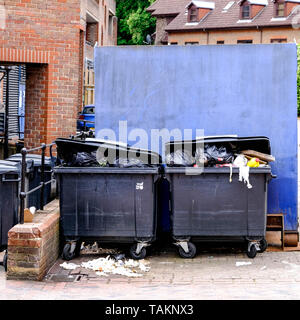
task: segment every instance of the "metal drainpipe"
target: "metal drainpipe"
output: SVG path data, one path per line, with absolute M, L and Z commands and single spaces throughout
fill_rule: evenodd
M 262 28 L 261 30 L 257 24 L 257 30 L 260 30 L 260 42 L 262 45 Z
M 203 32 L 206 32 L 207 36 L 207 46 L 209 43 L 209 31 L 206 31 L 206 29 L 203 29 Z

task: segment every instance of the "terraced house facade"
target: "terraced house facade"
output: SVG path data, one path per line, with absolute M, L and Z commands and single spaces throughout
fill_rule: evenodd
M 204 1 L 176 0 L 171 1 L 167 0 L 157 0 L 146 10 L 157 18 L 156 45 L 188 45 L 199 44 L 203 45 L 210 44 L 238 44 L 251 43 L 255 44 L 300 42 L 300 0 L 238 0 L 234 1 L 226 0 Z

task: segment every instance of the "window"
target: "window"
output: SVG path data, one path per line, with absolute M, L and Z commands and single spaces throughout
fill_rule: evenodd
M 283 2 L 277 2 L 276 5 L 276 17 L 284 17 L 285 15 L 285 3 Z
M 218 39 L 217 44 L 224 44 L 225 43 L 224 40 L 219 40 Z
M 287 38 L 277 38 L 275 39 L 276 38 L 270 40 L 272 41 L 269 42 L 274 43 L 287 43 Z
M 171 42 L 170 45 L 178 45 L 178 42 Z
M 250 5 L 245 4 L 245 5 L 242 6 L 242 19 L 249 19 L 250 17 Z
M 198 22 L 198 9 L 195 7 L 191 6 L 191 8 L 189 10 L 189 22 Z
M 248 39 L 246 40 L 237 40 L 237 44 L 248 44 L 251 43 L 249 44 L 253 43 L 253 40 Z
M 109 14 L 108 29 L 108 34 L 111 36 L 113 32 L 113 15 L 111 14 Z
M 197 45 L 200 43 L 198 42 L 185 42 L 185 45 Z

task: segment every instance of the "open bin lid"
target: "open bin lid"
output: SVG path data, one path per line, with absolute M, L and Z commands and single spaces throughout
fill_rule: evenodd
M 158 165 L 162 162 L 161 157 L 159 154 L 149 150 L 142 149 L 130 147 L 130 146 L 120 142 L 109 141 L 96 139 L 89 139 L 83 140 L 62 138 L 58 138 L 55 142 L 57 146 L 57 151 L 59 159 L 61 159 L 66 163 L 72 162 L 73 156 L 80 152 L 84 152 L 89 153 L 100 151 L 105 157 L 111 151 L 114 156 L 114 160 L 120 157 L 125 157 L 128 159 L 132 158 L 136 158 L 140 160 L 147 165 L 147 164 Z
M 264 136 L 246 137 L 238 137 L 234 135 L 230 136 L 214 136 L 198 138 L 194 140 L 178 141 L 171 141 L 165 144 L 165 154 L 167 154 L 182 147 L 183 145 L 188 148 L 192 148 L 194 153 L 196 148 L 197 143 L 200 144 L 202 143 L 207 144 L 213 144 L 217 145 L 230 146 L 230 147 L 234 153 L 239 153 L 244 150 L 254 150 L 263 153 L 267 154 L 271 154 L 270 142 L 269 138 Z
M 229 158 L 236 154 L 240 154 L 242 151 L 251 150 L 270 155 L 271 153 L 270 141 L 268 137 L 263 136 L 245 137 L 239 137 L 234 135 L 226 136 L 209 136 L 200 137 L 194 140 L 172 141 L 165 144 L 165 159 L 168 167 L 176 167 L 180 166 L 187 167 L 191 167 L 195 160 L 195 158 L 201 149 L 214 146 L 218 148 L 222 148 L 223 155 L 220 159 L 221 162 L 223 156 Z M 171 160 L 166 160 L 170 157 Z

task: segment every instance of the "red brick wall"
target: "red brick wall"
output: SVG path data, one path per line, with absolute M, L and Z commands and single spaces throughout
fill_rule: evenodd
M 7 275 L 7 279 L 17 279 L 36 280 L 41 281 L 48 271 L 53 265 L 58 257 L 59 253 L 59 208 L 58 201 L 56 200 L 47 205 L 44 212 L 35 214 L 33 222 L 29 223 L 19 224 L 13 227 L 8 233 L 8 252 Z
M 99 26 L 98 23 L 87 23 L 86 30 L 86 40 L 89 42 L 93 45 L 98 41 L 98 30 Z
M 286 12 L 286 16 L 287 16 L 291 13 L 295 6 L 299 5 L 298 3 L 290 2 L 286 2 L 286 10 L 285 8 Z
M 200 8 L 198 12 L 198 21 L 199 21 L 211 11 L 211 9 L 205 8 Z
M 80 80 L 81 82 L 80 65 L 81 61 L 80 54 L 80 0 L 49 0 L 45 1 L 35 0 L 5 0 L 6 15 L 6 28 L 0 31 L 0 63 L 6 62 L 17 63 L 29 63 L 28 68 L 26 104 L 25 145 L 29 147 L 37 146 L 42 142 L 50 143 L 58 136 L 68 136 L 76 132 L 76 123 L 78 104 L 81 99 Z
M 261 5 L 252 5 L 251 8 L 251 19 L 255 17 L 265 6 Z

